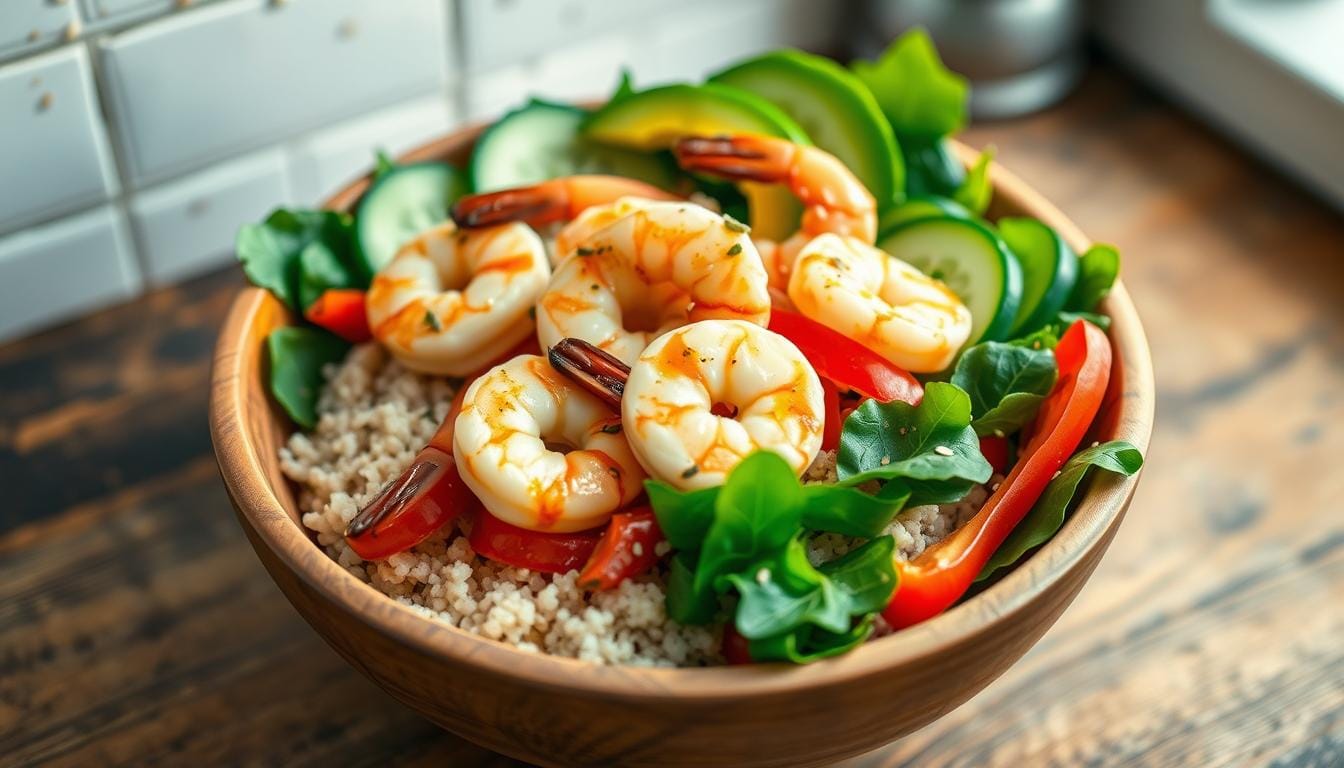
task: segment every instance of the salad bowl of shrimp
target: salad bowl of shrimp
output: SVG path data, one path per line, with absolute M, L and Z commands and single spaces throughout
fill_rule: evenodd
M 994 162 L 949 138 L 964 120 L 965 87 L 916 32 L 875 62 L 844 66 L 794 50 L 744 60 L 702 83 L 620 89 L 600 105 L 533 101 L 489 124 L 460 131 L 377 168 L 315 210 L 280 210 L 240 231 L 236 250 L 253 286 L 237 298 L 216 351 L 210 423 L 222 474 L 244 530 L 281 591 L 333 648 L 396 698 L 447 729 L 510 756 L 545 764 L 816 765 L 879 747 L 950 711 L 1002 673 L 1044 633 L 1084 585 L 1121 521 L 1137 482 L 1153 419 L 1153 380 L 1143 327 L 1120 281 L 1117 250 L 1090 242 L 1055 208 Z M 937 88 L 898 89 L 906 77 L 938 78 Z

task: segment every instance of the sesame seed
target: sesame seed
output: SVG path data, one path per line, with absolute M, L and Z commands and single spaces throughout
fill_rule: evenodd
M 997 491 L 1000 487 L 1001 486 L 1001 482 L 996 482 L 991 485 L 991 491 Z
M 1051 478 L 1052 480 L 1058 478 L 1063 473 L 1059 470 L 1056 470 L 1053 474 Z
M 636 557 L 640 557 L 644 554 L 644 550 L 643 546 L 641 542 L 635 541 L 632 546 L 632 552 Z
M 755 575 L 755 579 L 759 585 L 765 585 L 769 580 L 771 574 L 769 568 L 761 567 Z
M 939 445 L 934 448 L 934 452 L 942 456 L 949 457 L 954 455 L 954 452 L 949 448 L 945 446 Z
M 883 456 L 880 461 L 881 465 L 885 466 L 890 464 L 891 460 L 890 456 Z

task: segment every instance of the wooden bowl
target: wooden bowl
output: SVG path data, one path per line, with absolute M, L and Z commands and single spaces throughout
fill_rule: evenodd
M 498 752 L 540 764 L 747 765 L 802 765 L 823 763 L 880 747 L 952 710 L 1000 675 L 1046 631 L 1081 589 L 1115 533 L 1136 486 L 1137 477 L 1095 476 L 1065 526 L 1033 556 L 987 589 L 928 622 L 869 643 L 844 656 L 806 666 L 765 665 L 682 670 L 603 666 L 524 652 L 423 617 L 356 579 L 324 554 L 300 525 L 294 494 L 280 470 L 276 452 L 294 428 L 267 396 L 263 341 L 271 330 L 291 321 L 284 308 L 264 291 L 248 288 L 236 299 L 217 345 L 212 382 L 211 429 L 220 469 L 240 522 L 266 569 L 294 606 L 339 654 L 396 698 L 446 729 Z M 1149 352 L 1141 323 L 1125 289 L 1118 283 L 1103 307 L 1114 321 L 1110 335 L 1116 349 L 1111 391 L 1094 431 L 1095 439 L 1125 439 L 1146 450 L 1154 414 L 1154 389 Z M 1066 217 L 1026 185 L 996 165 L 994 215 L 1031 215 L 1053 225 L 1080 254 L 1089 242 Z M 409 154 L 404 160 L 465 160 L 480 129 L 464 129 Z M 365 179 L 336 194 L 328 206 L 349 210 L 368 184 Z M 973 158 L 971 150 L 958 146 L 963 162 Z

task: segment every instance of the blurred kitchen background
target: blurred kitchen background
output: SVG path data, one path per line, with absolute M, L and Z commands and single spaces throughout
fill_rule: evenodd
M 186 0 L 0 0 L 0 342 L 228 264 L 236 229 L 278 205 L 311 205 L 370 167 L 375 147 L 399 153 L 466 121 L 486 120 L 536 94 L 565 100 L 601 96 L 627 67 L 638 85 L 699 78 L 730 61 L 785 44 L 844 56 L 873 53 L 903 29 L 919 23 L 930 30 L 950 67 L 972 77 L 976 117 L 1006 116 L 1043 107 L 1067 93 L 1085 69 L 1083 37 L 1091 32 L 1117 57 L 1339 206 L 1344 204 L 1344 8 L 1342 0 L 1115 0 L 1093 4 L 1068 0 L 904 0 L 844 2 L 805 0 Z

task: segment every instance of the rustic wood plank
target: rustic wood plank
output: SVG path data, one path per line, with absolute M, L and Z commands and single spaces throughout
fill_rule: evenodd
M 1112 548 L 1078 601 L 1021 663 L 967 704 L 916 734 L 851 765 L 1159 764 L 1164 765 L 1338 765 L 1344 759 L 1344 492 L 1344 223 L 1286 181 L 1115 73 L 1102 69 L 1065 105 L 1023 120 L 977 126 L 967 133 L 969 143 L 998 145 L 1000 159 L 1065 209 L 1092 237 L 1121 246 L 1128 285 L 1149 328 L 1159 386 L 1159 416 L 1145 479 Z M 237 527 L 212 462 L 204 421 L 209 346 L 240 276 L 229 270 L 0 349 L 0 476 L 10 494 L 0 512 L 0 754 L 14 764 L 214 763 L 508 765 L 512 763 L 438 731 L 375 689 L 320 642 L 271 585 Z

